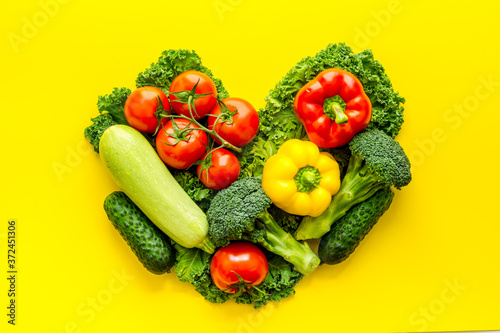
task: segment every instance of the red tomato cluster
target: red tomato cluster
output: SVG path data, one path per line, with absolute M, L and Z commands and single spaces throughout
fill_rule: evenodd
M 159 88 L 147 86 L 139 88 L 132 92 L 125 103 L 125 116 L 129 124 L 139 131 L 152 134 L 157 132 L 156 139 L 156 148 L 159 156 L 168 166 L 178 169 L 185 169 L 197 163 L 197 174 L 203 184 L 210 188 L 219 190 L 228 186 L 238 178 L 240 171 L 239 161 L 233 153 L 222 147 L 242 147 L 251 141 L 257 133 L 259 125 L 258 113 L 250 103 L 240 98 L 228 98 L 218 101 L 216 87 L 211 78 L 201 72 L 193 71 L 187 71 L 177 76 L 171 83 L 168 96 Z M 208 148 L 210 144 L 207 132 L 215 143 L 222 145 L 212 149 Z M 165 118 L 159 117 L 161 112 Z

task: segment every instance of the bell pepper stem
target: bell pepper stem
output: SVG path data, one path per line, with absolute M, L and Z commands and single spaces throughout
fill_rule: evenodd
M 302 174 L 301 180 L 304 184 L 309 185 L 309 186 L 314 184 L 315 182 L 315 178 L 316 178 L 313 172 L 306 172 Z
M 314 167 L 308 165 L 300 169 L 295 176 L 294 179 L 297 186 L 297 190 L 300 192 L 310 193 L 317 188 L 322 178 L 320 173 L 318 169 Z
M 348 118 L 347 116 L 338 104 L 334 104 L 332 105 L 335 115 L 335 122 L 339 125 L 343 124 L 348 122 Z
M 323 110 L 325 114 L 333 121 L 334 121 L 339 125 L 347 123 L 349 119 L 347 115 L 344 113 L 346 104 L 345 103 L 340 96 L 337 95 L 326 99 L 323 105 Z

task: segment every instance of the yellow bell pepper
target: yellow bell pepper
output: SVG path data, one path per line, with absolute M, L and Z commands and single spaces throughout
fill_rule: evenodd
M 318 147 L 312 142 L 293 139 L 287 141 L 279 148 L 278 152 L 267 160 L 264 166 L 262 178 L 262 186 L 265 192 L 276 206 L 291 214 L 317 217 L 328 208 L 332 197 L 340 189 L 340 173 L 338 164 L 331 154 L 324 152 L 320 152 Z

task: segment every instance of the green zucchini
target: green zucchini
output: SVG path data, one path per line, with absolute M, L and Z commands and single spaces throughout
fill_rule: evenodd
M 146 269 L 155 274 L 162 274 L 168 272 L 175 262 L 175 254 L 167 236 L 155 226 L 133 202 L 123 192 L 117 191 L 107 196 L 104 202 L 104 208 L 109 219 Z
M 114 125 L 105 130 L 100 140 L 99 147 L 101 159 L 115 182 L 123 191 L 155 225 L 174 241 L 184 247 L 188 248 L 197 247 L 209 253 L 213 253 L 214 248 L 208 237 L 208 222 L 205 214 L 180 186 L 144 136 L 132 127 L 124 125 Z
M 394 196 L 394 192 L 389 186 L 378 191 L 367 200 L 358 204 L 353 207 L 341 218 L 334 224 L 329 232 L 321 239 L 318 250 L 318 254 L 322 262 L 330 265 L 337 264 L 345 260 L 354 252 L 356 248 L 389 207 Z

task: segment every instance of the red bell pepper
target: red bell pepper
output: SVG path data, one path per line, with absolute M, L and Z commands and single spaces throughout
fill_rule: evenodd
M 341 146 L 349 142 L 356 134 L 365 129 L 371 120 L 372 112 L 371 101 L 365 93 L 361 83 L 352 73 L 336 68 L 331 68 L 319 73 L 316 78 L 309 82 L 300 89 L 295 98 L 294 105 L 294 110 L 297 117 L 305 127 L 309 139 L 318 146 L 322 148 L 332 148 Z

